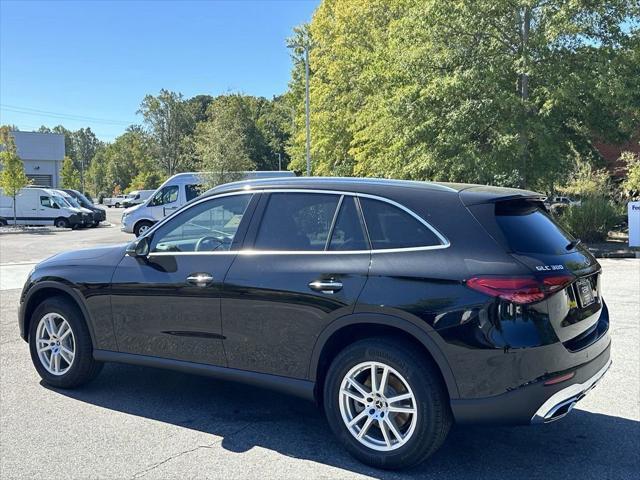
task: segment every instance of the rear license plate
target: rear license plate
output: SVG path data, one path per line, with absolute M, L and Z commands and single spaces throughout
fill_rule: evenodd
M 576 283 L 581 305 L 583 308 L 587 307 L 595 302 L 595 298 L 591 284 L 590 279 L 579 279 Z

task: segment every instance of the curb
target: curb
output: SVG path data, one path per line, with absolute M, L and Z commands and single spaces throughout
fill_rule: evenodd
M 591 251 L 595 258 L 623 259 L 633 259 L 640 258 L 640 252 L 626 251 L 615 251 L 611 252 L 595 251 Z

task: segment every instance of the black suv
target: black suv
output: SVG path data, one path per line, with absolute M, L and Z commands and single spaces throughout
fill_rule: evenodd
M 384 468 L 409 467 L 425 459 L 443 443 L 452 422 L 520 424 L 548 422 L 562 417 L 597 383 L 611 364 L 608 310 L 601 296 L 600 265 L 579 242 L 558 227 L 546 212 L 541 195 L 522 190 L 466 185 L 366 179 L 311 178 L 256 180 L 218 186 L 160 222 L 131 244 L 62 253 L 37 265 L 22 291 L 19 320 L 21 336 L 28 341 L 36 370 L 47 383 L 60 388 L 76 387 L 94 377 L 106 361 L 168 368 L 273 388 L 319 402 L 333 431 L 350 452 L 365 463 Z

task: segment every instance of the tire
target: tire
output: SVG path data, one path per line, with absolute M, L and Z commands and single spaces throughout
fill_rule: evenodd
M 386 339 L 373 338 L 359 341 L 347 347 L 338 354 L 329 368 L 324 386 L 324 410 L 331 429 L 348 451 L 361 462 L 377 468 L 388 469 L 401 469 L 413 467 L 427 459 L 442 445 L 452 424 L 448 395 L 439 373 L 432 361 L 418 349 L 409 344 Z M 387 383 L 382 395 L 371 394 L 371 364 L 375 364 L 377 385 L 382 383 L 383 371 L 387 369 Z M 367 397 L 358 392 L 352 384 L 347 381 L 347 376 L 361 383 Z M 342 394 L 344 386 L 348 391 L 363 399 L 362 403 Z M 408 394 L 414 398 L 389 402 L 391 398 Z M 358 416 L 362 416 L 350 430 L 346 423 Z M 369 426 L 360 441 L 356 437 L 370 420 Z M 391 412 L 389 408 L 404 408 L 403 412 Z M 390 423 L 400 436 L 394 435 Z M 386 432 L 386 436 L 380 426 L 381 422 Z
M 107 205 L 108 208 L 112 208 L 112 205 Z
M 93 228 L 98 227 L 100 225 L 100 221 L 94 221 L 92 225 Z
M 154 223 L 144 220 L 140 220 L 142 221 L 137 222 L 134 227 L 134 233 L 136 237 L 139 237 L 145 233 L 153 224 Z
M 115 203 L 115 208 L 120 208 L 120 203 Z
M 54 226 L 57 228 L 70 228 L 71 226 L 69 220 L 65 218 L 62 217 L 58 218 L 54 221 Z
M 90 334 L 85 319 L 77 306 L 63 297 L 51 297 L 40 304 L 35 310 L 30 320 L 29 337 L 29 344 L 32 361 L 40 377 L 49 385 L 59 388 L 73 388 L 84 384 L 95 378 L 102 369 L 103 363 L 93 360 L 93 348 Z M 55 345 L 49 350 L 44 352 L 44 361 L 37 350 L 38 346 L 44 347 L 51 346 L 51 342 L 57 340 L 55 335 L 52 340 L 37 340 L 47 336 L 48 328 L 40 327 L 41 323 L 46 323 L 46 318 L 52 319 L 59 332 L 63 329 L 63 320 L 70 328 L 71 334 L 60 334 L 59 346 Z M 44 362 L 53 355 L 52 350 L 58 347 L 57 354 L 59 360 L 57 366 L 59 370 L 57 374 L 50 371 Z M 68 350 L 72 350 L 74 354 L 70 363 L 67 359 L 69 358 Z M 54 360 L 53 369 L 55 370 L 56 365 Z M 66 353 L 63 347 L 68 348 Z
M 4 218 L 0 218 L 0 226 L 7 226 L 8 223 L 7 222 Z

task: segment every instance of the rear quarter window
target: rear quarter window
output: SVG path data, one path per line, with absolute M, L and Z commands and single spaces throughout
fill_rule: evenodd
M 437 235 L 423 223 L 407 212 L 389 203 L 368 198 L 360 198 L 366 225 L 373 250 L 424 247 L 443 245 Z

